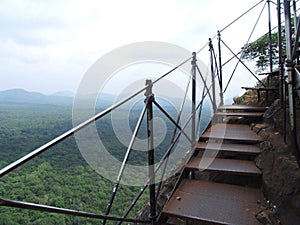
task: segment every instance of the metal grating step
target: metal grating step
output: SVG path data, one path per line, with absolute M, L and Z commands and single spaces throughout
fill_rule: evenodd
M 195 157 L 190 160 L 190 162 L 186 165 L 186 169 L 189 170 L 195 171 L 201 170 L 224 173 L 231 174 L 239 175 L 260 176 L 262 172 L 258 169 L 253 161 L 243 160 L 230 159 L 218 158 L 207 158 Z
M 255 118 L 261 118 L 264 114 L 265 113 L 257 112 L 217 112 L 216 111 L 215 116 L 224 117 L 226 116 L 231 117 L 246 117 L 250 118 L 248 117 Z
M 266 107 L 246 106 L 248 105 L 223 105 L 218 108 L 218 111 L 226 110 L 237 111 L 254 112 L 262 112 L 266 111 Z
M 226 184 L 207 182 L 208 181 L 190 180 L 183 180 L 166 205 L 163 210 L 163 214 L 172 217 L 181 218 L 190 221 L 209 222 L 217 224 L 234 224 L 253 225 L 260 224 L 255 217 L 255 216 L 261 209 L 259 202 L 263 202 L 264 198 L 260 190 L 252 188 Z
M 225 130 L 226 128 L 226 131 L 231 132 L 237 131 L 242 132 L 240 131 L 244 132 L 248 132 L 251 131 L 251 127 L 249 125 L 243 124 L 228 124 L 220 123 L 216 123 L 212 125 L 208 130 L 210 130 L 218 132 L 220 130 Z
M 256 155 L 262 152 L 262 150 L 258 147 L 255 145 L 238 144 L 222 143 L 214 143 L 198 142 L 196 146 L 197 149 L 200 150 L 211 150 L 234 153 L 252 155 Z
M 258 135 L 252 131 L 248 125 L 226 124 L 215 124 L 200 136 L 200 141 L 203 140 L 212 139 L 219 140 L 234 141 L 239 142 L 254 143 L 258 143 L 263 141 L 263 139 Z

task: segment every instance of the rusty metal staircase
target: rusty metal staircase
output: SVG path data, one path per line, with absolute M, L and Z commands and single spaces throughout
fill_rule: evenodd
M 224 102 L 224 95 L 230 85 L 238 64 L 242 64 L 257 81 L 261 83 L 260 79 L 250 70 L 239 55 L 243 55 L 243 51 L 235 54 L 221 37 L 221 33 L 249 12 L 264 2 L 263 10 L 267 3 L 270 15 L 270 1 L 261 1 L 221 30 L 197 52 L 193 52 L 192 56 L 176 63 L 166 64 L 176 66 L 154 80 L 146 80 L 146 85 L 142 88 L 100 112 L 81 119 L 75 123 L 74 127 L 24 156 L 6 166 L 0 170 L 0 178 L 15 170 L 22 165 L 85 128 L 123 106 L 142 93 L 146 96 L 143 109 L 137 122 L 125 155 L 120 165 L 111 193 L 110 198 L 104 213 L 94 213 L 2 198 L 0 195 L 0 206 L 20 208 L 76 216 L 99 219 L 105 225 L 107 221 L 117 221 L 117 225 L 126 222 L 142 224 L 211 224 L 260 224 L 255 216 L 261 209 L 264 197 L 260 189 L 261 181 L 261 172 L 254 163 L 255 156 L 261 153 L 261 149 L 256 145 L 264 140 L 250 129 L 249 122 L 261 119 L 266 108 L 240 105 L 216 107 Z M 299 45 L 300 25 L 298 21 L 294 49 L 292 48 L 291 5 L 291 1 L 285 0 L 277 2 L 278 24 L 278 34 L 281 34 L 281 5 L 283 4 L 285 17 L 286 55 L 286 66 L 282 60 L 282 41 L 278 39 L 280 85 L 279 90 L 282 106 L 286 105 L 286 89 L 288 89 L 291 142 L 297 148 L 296 132 L 295 102 L 294 89 L 299 93 L 300 71 L 297 67 L 297 84 L 295 84 L 293 72 L 295 59 L 293 55 Z M 111 208 L 122 179 L 126 166 L 144 117 L 147 122 L 146 135 L 148 160 L 145 164 L 148 168 L 147 178 L 130 204 L 121 215 L 111 215 Z M 192 63 L 191 73 L 186 85 L 186 91 L 183 95 L 182 102 L 175 119 L 155 99 L 152 87 L 178 69 L 185 70 L 186 63 Z M 153 119 L 153 106 L 157 107 L 158 111 L 174 125 L 173 137 L 163 156 L 155 158 L 154 138 Z M 187 143 L 188 150 L 180 161 L 175 161 L 175 167 L 180 167 L 173 176 L 167 178 L 166 171 L 171 163 L 169 159 L 182 136 Z M 149 204 L 145 206 L 147 216 L 139 218 L 127 218 L 143 193 L 149 193 Z M 203 68 L 197 64 L 197 57 L 207 47 L 209 47 L 209 68 Z M 224 80 L 223 68 L 233 59 L 237 59 L 231 75 Z M 212 125 L 202 134 L 195 146 L 195 141 L 201 128 L 206 129 L 201 123 L 211 121 L 211 111 L 215 112 Z M 224 63 L 223 56 L 223 49 L 232 53 L 232 57 Z M 130 55 L 144 55 L 143 49 L 132 51 Z M 173 191 L 165 193 L 163 180 L 170 181 L 165 186 Z M 260 91 L 270 91 L 263 87 L 252 89 L 257 91 L 259 97 Z M 257 20 L 248 40 L 249 42 L 257 24 Z M 300 166 L 300 152 L 295 153 Z M 270 38 L 270 51 L 274 47 Z M 191 104 L 184 104 L 191 97 Z M 285 125 L 288 121 L 284 121 L 284 131 L 288 130 Z M 186 107 L 191 107 L 188 111 L 182 111 Z M 170 54 L 172 59 L 179 56 Z M 217 55 L 213 43 L 217 45 Z M 96 105 L 89 99 L 92 104 L 91 109 Z M 87 87 L 87 93 L 92 91 Z M 237 119 L 228 120 L 228 117 Z M 287 70 L 288 80 L 285 76 Z M 269 32 L 271 38 L 271 26 Z M 169 78 L 173 80 L 176 76 Z M 270 56 L 270 65 L 272 61 Z
M 200 224 L 210 223 L 215 224 L 260 224 L 255 215 L 260 211 L 264 197 L 262 191 L 259 189 L 261 172 L 256 166 L 254 162 L 255 156 L 261 152 L 257 144 L 264 140 L 250 129 L 250 125 L 240 124 L 217 123 L 212 125 L 203 133 L 198 142 L 193 155 L 187 164 L 180 183 L 163 209 L 163 213 L 164 221 L 168 224 L 178 224 L 178 220 Z M 223 106 L 218 108 L 218 112 L 222 112 L 222 116 L 241 116 L 260 117 L 265 108 L 236 105 L 237 106 Z M 237 185 L 236 182 L 222 182 L 211 179 L 201 179 L 201 173 L 205 172 L 215 176 L 234 176 L 237 180 L 249 177 L 256 177 L 251 184 L 246 185 L 242 184 Z M 198 172 L 198 176 L 194 175 Z

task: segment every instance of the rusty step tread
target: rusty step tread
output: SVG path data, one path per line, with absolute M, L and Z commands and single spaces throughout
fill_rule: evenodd
M 223 124 L 219 123 L 213 125 L 206 131 L 201 135 L 200 140 L 215 139 L 221 140 L 236 141 L 252 143 L 258 143 L 264 141 L 261 137 L 251 130 L 249 125 L 233 124 Z
M 245 124 L 233 124 L 221 123 L 218 123 L 214 124 L 206 130 L 206 132 L 210 132 L 223 133 L 237 133 L 235 132 L 244 133 L 250 133 L 250 134 L 254 133 L 249 125 Z
M 246 126 L 239 124 L 240 125 L 232 124 L 228 124 L 222 123 L 224 124 L 218 124 L 214 125 L 206 130 L 204 133 L 215 133 L 232 134 L 249 134 L 251 137 L 251 135 L 258 136 L 253 130 L 251 130 L 250 126 L 246 125 Z
M 239 105 L 223 105 L 218 108 L 218 111 L 225 110 L 239 111 L 256 112 L 262 112 L 266 111 L 267 108 L 265 107 L 255 106 Z
M 226 152 L 244 154 L 251 155 L 255 155 L 261 153 L 262 151 L 258 146 L 254 145 L 241 144 L 221 143 L 207 142 L 198 142 L 196 146 L 197 149 L 202 150 L 212 150 Z
M 257 118 L 258 116 L 258 118 L 263 116 L 265 114 L 261 112 L 217 112 L 216 111 L 215 116 L 228 116 L 243 117 L 253 117 Z
M 200 140 L 214 139 L 215 140 L 222 140 L 235 142 L 252 143 L 254 144 L 262 142 L 263 140 L 261 137 L 253 135 L 246 135 L 235 133 L 237 134 L 230 134 L 212 133 L 213 134 L 209 133 L 208 134 L 204 133 L 200 138 Z
M 243 131 L 247 131 L 245 132 L 251 131 L 251 127 L 249 125 L 245 124 L 228 124 L 220 123 L 217 123 L 213 124 L 210 128 L 209 126 L 209 130 L 213 129 L 214 130 L 223 130 L 225 129 L 229 131 L 237 131 L 235 130 Z
M 253 161 L 243 160 L 232 159 L 218 158 L 193 157 L 190 161 L 186 166 L 186 169 L 195 171 L 196 170 L 203 170 L 208 171 L 225 173 L 239 175 L 260 176 L 262 172 L 258 169 Z
M 252 135 L 259 136 L 253 131 L 249 125 L 243 124 L 231 124 L 221 123 L 218 123 L 214 124 L 205 131 L 205 133 L 226 133 L 230 134 L 239 133 Z
M 208 222 L 219 224 L 235 224 L 251 225 L 260 224 L 254 216 L 261 210 L 261 206 L 259 203 L 265 201 L 262 192 L 258 189 L 235 185 L 216 183 L 206 181 L 194 180 L 189 180 L 185 179 L 181 183 L 165 206 L 163 210 L 164 215 L 171 217 L 181 218 L 186 220 Z
M 266 91 L 272 91 L 276 90 L 276 88 L 270 87 L 240 87 L 243 89 L 247 90 L 251 90 Z

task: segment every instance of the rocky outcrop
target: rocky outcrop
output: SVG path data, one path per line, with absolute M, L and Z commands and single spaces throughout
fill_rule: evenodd
M 262 125 L 260 124 L 254 126 L 253 129 L 267 140 L 259 146 L 264 150 L 257 158 L 256 161 L 257 166 L 262 170 L 263 190 L 268 200 L 266 209 L 256 216 L 263 224 L 277 224 L 296 225 L 300 224 L 300 170 L 296 160 L 292 153 L 294 151 L 286 145 L 282 136 L 275 128 L 278 126 L 275 119 L 269 116 L 272 110 L 268 110 L 265 117 L 267 123 Z

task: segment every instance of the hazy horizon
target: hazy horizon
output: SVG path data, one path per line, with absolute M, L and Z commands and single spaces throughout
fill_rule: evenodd
M 207 43 L 209 38 L 215 37 L 218 30 L 223 28 L 255 4 L 252 0 L 238 1 L 234 0 L 224 1 L 220 0 L 204 1 L 157 1 L 147 2 L 134 0 L 130 2 L 116 1 L 99 1 L 88 3 L 80 1 L 74 1 L 71 8 L 68 0 L 61 1 L 41 2 L 27 1 L 2 1 L 0 11 L 0 19 L 2 27 L 2 31 L 0 35 L 1 59 L 2 65 L 0 69 L 0 90 L 20 88 L 49 95 L 55 93 L 63 91 L 70 91 L 75 93 L 85 73 L 100 57 L 117 48 L 132 43 L 146 41 L 158 41 L 170 43 L 180 46 L 191 52 L 197 51 Z M 263 3 L 239 22 L 222 32 L 222 37 L 234 51 L 238 52 L 246 41 L 255 23 L 255 19 L 262 10 Z M 233 79 L 232 83 L 256 84 L 256 80 L 250 75 L 244 75 L 245 70 L 237 71 L 239 75 Z M 263 10 L 262 21 L 253 35 L 251 41 L 260 36 L 267 28 L 267 10 Z M 275 7 L 271 3 L 273 11 L 272 18 L 274 27 L 276 19 Z M 239 95 L 243 90 L 231 89 L 232 95 Z M 208 59 L 200 54 L 198 56 L 206 65 Z M 230 70 L 223 72 L 230 76 Z M 142 71 L 150 75 L 152 71 Z M 118 90 L 120 86 L 116 85 L 115 90 Z M 108 93 L 113 93 L 113 87 Z M 228 52 L 223 54 L 228 57 Z M 205 53 L 209 52 L 207 47 Z

